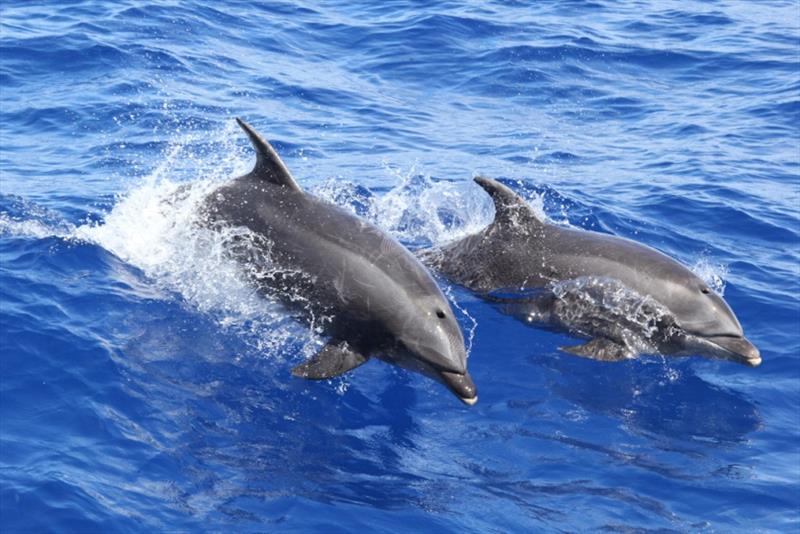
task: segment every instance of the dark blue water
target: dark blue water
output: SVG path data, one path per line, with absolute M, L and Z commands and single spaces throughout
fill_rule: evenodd
M 0 342 L 1 529 L 5 532 L 304 531 L 524 532 L 529 531 L 796 531 L 800 526 L 800 13 L 797 2 L 516 2 L 265 2 L 60 2 L 5 1 L 0 12 Z M 341 379 L 315 384 L 291 378 L 289 369 L 313 351 L 319 339 L 250 289 L 213 239 L 192 224 L 202 195 L 251 166 L 254 157 L 232 117 L 243 116 L 272 140 L 303 186 L 376 222 L 412 248 L 442 243 L 483 227 L 493 216 L 489 200 L 469 179 L 478 172 L 505 179 L 555 221 L 637 239 L 680 259 L 724 292 L 765 362 L 755 369 L 720 361 L 650 357 L 612 365 L 581 359 L 557 351 L 576 340 L 524 326 L 459 288 L 448 288 L 471 344 L 469 367 L 481 393 L 478 405 L 467 409 L 437 383 L 374 361 Z

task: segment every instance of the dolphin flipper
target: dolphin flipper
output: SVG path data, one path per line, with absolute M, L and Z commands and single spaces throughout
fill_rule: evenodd
M 257 154 L 257 160 L 254 168 L 249 175 L 255 178 L 286 187 L 299 192 L 301 190 L 288 169 L 272 146 L 255 131 L 251 126 L 237 116 L 236 120 L 239 125 L 247 134 Z
M 325 345 L 314 357 L 292 369 L 292 376 L 315 380 L 333 378 L 351 370 L 365 363 L 369 358 L 356 350 L 345 341 L 332 342 Z
M 582 345 L 563 347 L 559 347 L 560 350 L 579 356 L 600 361 L 620 361 L 632 358 L 633 354 L 629 349 L 611 340 L 604 338 L 596 338 Z

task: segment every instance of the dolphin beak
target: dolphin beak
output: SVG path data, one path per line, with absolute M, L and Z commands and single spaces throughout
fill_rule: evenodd
M 440 376 L 443 383 L 464 403 L 470 406 L 474 405 L 478 400 L 476 387 L 469 374 L 465 372 L 462 374 L 445 371 L 441 371 Z
M 707 339 L 730 354 L 730 359 L 748 366 L 755 367 L 761 364 L 762 360 L 760 355 L 760 351 L 749 341 L 743 337 L 715 336 Z

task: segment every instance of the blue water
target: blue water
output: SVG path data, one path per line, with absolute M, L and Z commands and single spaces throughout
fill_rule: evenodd
M 800 525 L 800 11 L 797 2 L 496 2 L 249 2 L 27 1 L 5 1 L 0 12 L 0 342 L 0 476 L 2 532 L 350 532 L 709 531 L 797 531 Z M 446 287 L 471 345 L 469 367 L 481 394 L 477 405 L 468 409 L 434 381 L 373 361 L 343 378 L 317 384 L 290 378 L 289 369 L 313 352 L 320 339 L 249 289 L 214 239 L 193 225 L 196 206 L 208 191 L 252 166 L 253 155 L 232 117 L 242 116 L 273 141 L 302 186 L 381 225 L 412 249 L 442 243 L 479 229 L 493 217 L 489 198 L 469 180 L 477 172 L 504 179 L 556 222 L 633 238 L 679 258 L 722 291 L 765 360 L 757 369 L 699 358 L 669 359 L 653 356 L 613 365 L 561 354 L 556 348 L 578 340 L 524 326 L 458 287 Z

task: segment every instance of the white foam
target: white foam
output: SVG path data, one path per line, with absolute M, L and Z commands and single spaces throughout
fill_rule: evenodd
M 214 231 L 203 227 L 198 219 L 199 209 L 206 196 L 232 177 L 243 173 L 251 161 L 239 154 L 234 145 L 220 146 L 198 153 L 192 148 L 194 139 L 187 138 L 171 146 L 161 164 L 135 187 L 119 197 L 117 202 L 101 223 L 83 225 L 75 229 L 73 237 L 97 244 L 140 270 L 168 294 L 178 294 L 192 307 L 215 318 L 221 327 L 245 333 L 256 349 L 276 352 L 304 330 L 292 322 L 276 303 L 263 298 L 247 280 L 240 266 L 226 253 L 232 240 L 249 236 L 245 229 L 230 228 L 223 231 Z M 181 183 L 170 178 L 170 168 L 184 164 L 187 159 L 191 159 L 198 177 L 189 183 Z M 229 129 L 211 138 L 236 139 L 235 130 Z
M 724 296 L 725 284 L 725 279 L 728 273 L 728 266 L 722 263 L 715 263 L 708 257 L 704 255 L 699 258 L 690 269 L 700 278 L 714 291 L 720 296 Z
M 458 182 L 438 181 L 421 172 L 413 165 L 405 171 L 386 165 L 383 170 L 398 184 L 382 194 L 363 193 L 355 183 L 340 179 L 330 180 L 313 189 L 314 194 L 356 214 L 358 205 L 362 207 L 362 215 L 379 227 L 405 243 L 415 247 L 436 246 L 457 240 L 484 229 L 494 218 L 493 204 L 484 190 L 470 180 Z M 543 197 L 535 195 L 527 201 L 539 216 L 546 219 L 543 208 Z
M 657 343 L 653 342 L 662 328 L 661 320 L 673 316 L 669 310 L 650 296 L 639 294 L 613 279 L 594 277 L 581 277 L 573 280 L 554 283 L 550 287 L 557 299 L 550 312 L 553 319 L 565 326 L 569 331 L 578 332 L 591 338 L 599 334 L 608 336 L 609 331 L 615 333 L 611 337 L 623 341 L 624 346 L 629 349 L 631 357 L 640 353 L 657 353 Z
M 0 213 L 0 235 L 7 235 L 37 239 L 43 239 L 51 237 L 57 237 L 67 239 L 71 237 L 74 232 L 75 228 L 67 223 L 54 224 L 36 219 L 27 219 L 21 220 L 15 219 L 4 213 Z

